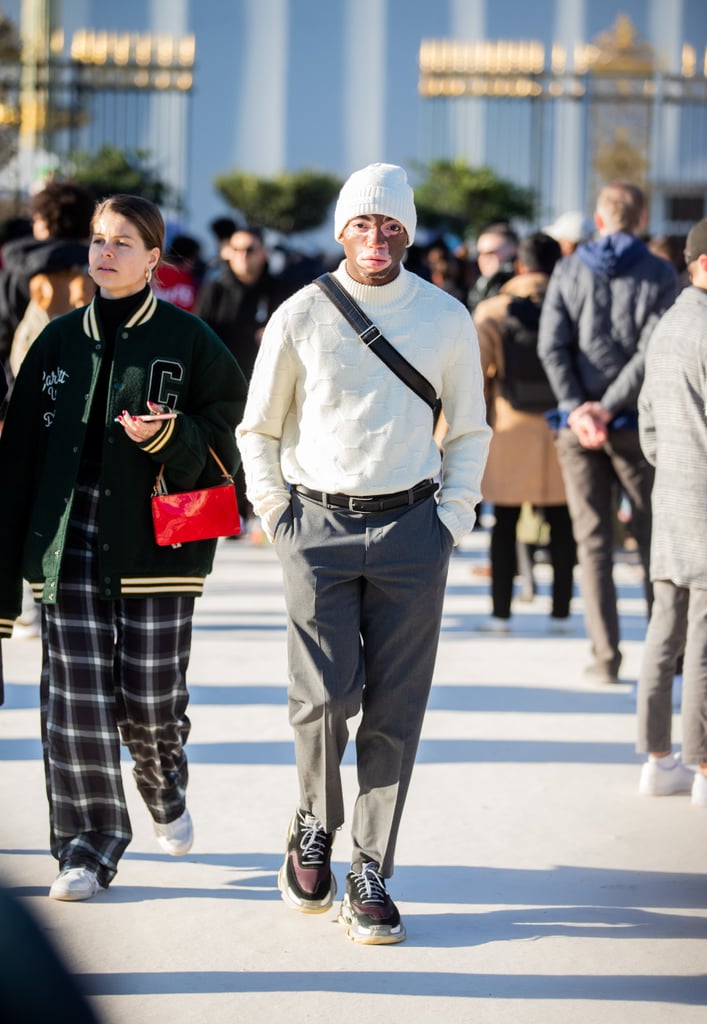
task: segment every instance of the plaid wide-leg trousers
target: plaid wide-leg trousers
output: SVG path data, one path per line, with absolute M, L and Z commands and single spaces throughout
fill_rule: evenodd
M 114 878 L 119 860 L 132 838 L 121 773 L 120 740 L 126 744 L 134 761 L 133 774 L 140 793 L 154 821 L 171 822 L 184 811 L 188 772 L 184 746 L 190 729 L 186 675 L 190 651 L 194 597 L 169 596 L 100 600 L 97 579 L 97 487 L 78 488 L 68 535 L 56 605 L 43 605 L 43 661 L 40 694 L 43 751 L 50 816 L 51 851 L 62 867 L 87 865 L 93 868 L 104 887 Z

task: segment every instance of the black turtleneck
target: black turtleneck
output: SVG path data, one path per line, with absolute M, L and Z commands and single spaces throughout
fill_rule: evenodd
M 82 459 L 84 466 L 99 467 L 101 462 L 106 424 L 106 410 L 108 402 L 108 392 L 118 330 L 143 303 L 149 294 L 149 288 L 147 284 L 141 291 L 125 297 L 114 299 L 107 298 L 98 293 L 95 300 L 97 316 L 101 335 L 105 346 L 98 377 L 92 401 Z M 142 410 L 129 410 L 135 414 Z

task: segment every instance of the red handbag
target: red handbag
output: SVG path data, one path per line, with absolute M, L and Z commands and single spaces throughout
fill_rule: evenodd
M 218 465 L 226 482 L 212 487 L 188 492 L 168 494 L 163 480 L 164 464 L 160 469 L 152 492 L 151 503 L 155 540 L 158 545 L 177 547 L 186 542 L 236 535 L 240 533 L 240 520 L 233 478 L 227 471 L 213 449 L 209 445 L 209 452 Z

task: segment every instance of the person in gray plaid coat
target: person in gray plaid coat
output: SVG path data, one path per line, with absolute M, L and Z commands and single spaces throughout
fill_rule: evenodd
M 655 594 L 638 685 L 638 751 L 650 754 L 641 771 L 639 790 L 644 795 L 667 795 L 691 791 L 693 803 L 707 808 L 707 549 L 703 541 L 707 524 L 707 239 L 707 217 L 694 226 L 687 237 L 685 255 L 692 286 L 683 290 L 655 329 L 648 346 L 644 384 L 639 395 L 639 439 L 646 458 L 656 469 L 652 495 L 653 527 L 649 568 Z M 682 757 L 672 751 L 672 691 L 677 663 L 683 652 Z M 694 772 L 687 765 L 698 766 Z

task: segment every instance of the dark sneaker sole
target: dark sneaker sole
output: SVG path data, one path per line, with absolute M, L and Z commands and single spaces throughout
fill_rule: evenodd
M 333 904 L 337 889 L 336 879 L 332 873 L 331 878 L 331 883 L 329 891 L 326 896 L 320 899 L 305 899 L 294 892 L 287 882 L 287 857 L 278 874 L 278 885 L 283 901 L 291 908 L 301 913 L 316 914 L 324 913 L 330 909 Z
M 338 920 L 345 926 L 348 938 L 352 941 L 359 944 L 375 945 L 396 944 L 406 940 L 406 930 L 401 920 L 398 926 L 382 925 L 363 928 L 357 921 L 349 906 L 344 902 L 342 904 Z

